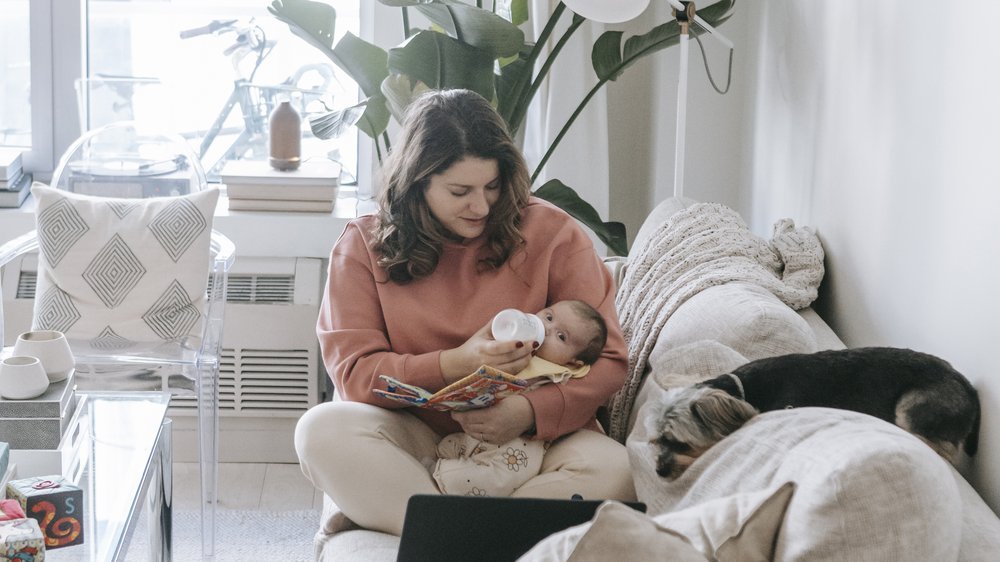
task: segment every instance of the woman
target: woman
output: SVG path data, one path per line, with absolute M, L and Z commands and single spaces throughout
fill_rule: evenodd
M 614 285 L 587 236 L 567 214 L 548 203 L 530 197 L 527 168 L 502 119 L 484 98 L 468 90 L 430 91 L 411 105 L 394 149 L 386 164 L 377 214 L 351 221 L 332 250 L 327 285 L 317 327 L 323 359 L 341 399 L 309 409 L 296 426 L 295 444 L 303 472 L 320 489 L 330 496 L 347 517 L 366 528 L 400 535 L 407 501 L 412 494 L 440 494 L 429 472 L 436 459 L 436 444 L 446 435 L 460 430 L 495 444 L 526 434 L 551 443 L 540 474 L 519 488 L 513 496 L 632 500 L 634 493 L 625 447 L 601 433 L 594 412 L 621 386 L 626 370 L 625 348 L 614 307 Z M 525 368 L 532 356 L 532 344 L 493 341 L 489 328 L 490 318 L 502 309 L 538 310 L 565 298 L 583 300 L 601 312 L 610 327 L 605 349 L 586 377 L 507 398 L 488 408 L 453 414 L 414 408 L 375 396 L 373 389 L 386 387 L 378 376 L 384 374 L 434 392 L 486 364 L 513 373 Z

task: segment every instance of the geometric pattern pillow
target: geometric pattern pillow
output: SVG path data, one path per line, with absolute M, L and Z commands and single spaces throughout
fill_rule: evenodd
M 94 349 L 113 350 L 126 348 L 137 342 L 147 343 L 199 335 L 206 302 L 212 223 L 219 193 L 215 188 L 182 196 L 139 199 L 120 199 L 82 195 L 34 183 L 31 190 L 37 202 L 36 227 L 40 246 L 33 329 L 58 330 L 75 340 L 87 340 Z

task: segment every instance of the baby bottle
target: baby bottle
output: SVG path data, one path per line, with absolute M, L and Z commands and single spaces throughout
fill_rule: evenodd
M 541 319 L 532 314 L 527 314 L 515 309 L 504 309 L 495 316 L 492 322 L 491 329 L 494 338 L 498 341 L 534 341 L 541 345 L 545 337 L 545 330 Z

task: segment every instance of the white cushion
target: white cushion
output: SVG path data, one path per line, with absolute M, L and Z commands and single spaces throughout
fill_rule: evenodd
M 775 560 L 954 560 L 958 557 L 962 523 L 962 503 L 949 465 L 925 444 L 891 423 L 854 412 L 821 408 L 802 408 L 763 413 L 708 450 L 680 477 L 672 482 L 655 476 L 655 447 L 643 433 L 656 432 L 639 420 L 627 444 L 636 479 L 637 497 L 648 504 L 652 514 L 684 509 L 717 498 L 769 488 L 780 482 L 795 482 L 797 487 L 776 546 Z
M 153 342 L 198 335 L 205 305 L 212 224 L 219 191 L 211 189 L 183 196 L 142 199 L 120 199 L 93 197 L 55 189 L 36 183 L 31 190 L 37 201 L 36 214 L 40 253 L 33 328 L 63 331 L 69 338 L 89 340 L 93 347 L 111 349 L 126 347 L 132 342 Z
M 605 562 L 611 560 L 669 560 L 679 562 L 706 562 L 706 558 L 700 553 L 680 534 L 658 525 L 648 516 L 622 504 L 608 501 L 600 506 L 591 522 L 575 526 L 549 536 L 519 558 L 517 562 Z
M 541 542 L 521 558 L 520 562 L 564 561 L 578 562 L 616 560 L 669 560 L 673 561 L 738 560 L 772 560 L 776 538 L 794 490 L 794 484 L 787 483 L 773 489 L 721 498 L 677 512 L 652 517 L 615 502 L 606 502 L 599 508 L 592 521 L 552 535 Z
M 812 330 L 805 320 L 768 290 L 753 284 L 735 282 L 711 287 L 699 292 L 682 304 L 666 322 L 650 355 L 651 369 L 657 370 L 662 356 L 671 349 L 701 340 L 712 340 L 720 343 L 750 360 L 792 353 L 807 353 L 816 351 L 818 347 Z

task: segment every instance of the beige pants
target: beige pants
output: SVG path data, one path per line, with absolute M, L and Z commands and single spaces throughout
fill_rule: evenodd
M 307 411 L 296 425 L 295 446 L 303 473 L 319 489 L 328 495 L 346 516 L 362 527 L 398 535 L 401 531 L 407 502 L 412 494 L 440 494 L 430 472 L 437 460 L 437 445 L 441 437 L 420 420 L 404 411 L 386 409 L 361 403 L 337 401 L 320 404 Z M 623 445 L 598 432 L 581 430 L 553 442 L 544 456 L 540 473 L 515 491 L 513 497 L 571 498 L 575 493 L 587 499 L 635 500 L 635 493 L 626 450 Z
M 544 441 L 530 440 L 522 436 L 498 445 L 484 442 L 462 431 L 444 437 L 437 445 L 438 460 L 432 472 L 433 478 L 442 494 L 486 496 L 509 496 L 522 486 L 540 473 L 546 447 Z

